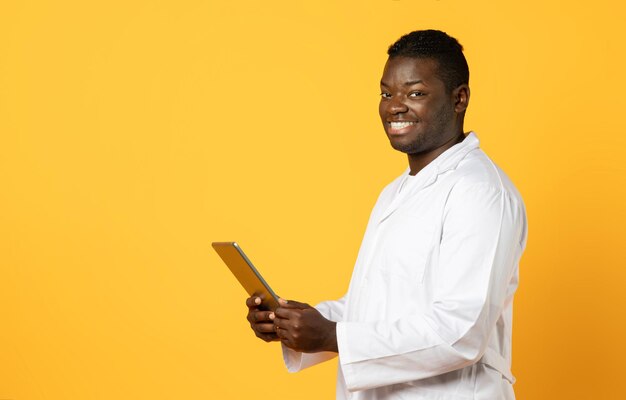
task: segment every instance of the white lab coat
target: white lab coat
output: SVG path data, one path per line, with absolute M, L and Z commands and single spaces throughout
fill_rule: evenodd
M 512 387 L 514 379 L 510 371 L 511 359 L 512 299 L 518 284 L 518 263 L 526 244 L 527 224 L 524 205 L 520 195 L 506 175 L 479 149 L 477 136 L 471 132 L 464 141 L 450 148 L 413 177 L 408 176 L 408 170 L 383 190 L 372 212 L 358 256 L 347 294 L 340 300 L 321 303 L 317 307 L 324 316 L 337 322 L 337 336 L 339 355 L 337 399 L 367 400 L 382 399 L 467 399 L 484 400 L 515 399 Z M 283 353 L 288 369 L 293 372 L 335 357 L 335 353 L 301 354 L 283 346 Z

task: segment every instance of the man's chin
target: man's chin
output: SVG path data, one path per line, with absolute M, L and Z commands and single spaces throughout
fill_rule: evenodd
M 407 143 L 395 142 L 391 140 L 390 139 L 390 143 L 393 149 L 400 152 L 407 154 L 412 154 L 420 152 L 420 147 L 421 147 L 419 143 Z

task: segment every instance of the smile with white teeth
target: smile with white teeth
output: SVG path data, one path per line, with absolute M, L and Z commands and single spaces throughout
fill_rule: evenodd
M 389 122 L 392 129 L 400 129 L 405 128 L 411 125 L 414 125 L 415 123 L 416 122 L 408 121 L 401 121 L 397 122 Z

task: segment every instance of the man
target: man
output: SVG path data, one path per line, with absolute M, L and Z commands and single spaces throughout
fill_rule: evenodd
M 281 341 L 286 365 L 293 372 L 339 355 L 337 399 L 514 399 L 511 359 L 512 300 L 518 281 L 518 263 L 526 243 L 527 227 L 524 204 L 513 184 L 479 147 L 476 134 L 464 134 L 463 123 L 470 96 L 468 65 L 457 40 L 440 31 L 426 30 L 406 34 L 390 47 L 381 82 L 380 117 L 392 147 L 408 155 L 409 168 L 383 190 L 371 214 L 347 294 L 339 300 L 321 303 L 315 308 L 301 302 L 281 300 L 281 307 L 274 312 L 259 310 L 260 298 L 252 297 L 247 300 L 249 321 L 257 336 L 267 341 Z

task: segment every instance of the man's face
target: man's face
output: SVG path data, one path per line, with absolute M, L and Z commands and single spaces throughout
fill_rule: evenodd
M 436 149 L 459 134 L 455 109 L 455 102 L 453 94 L 447 92 L 443 81 L 438 78 L 436 73 L 438 66 L 436 60 L 404 57 L 389 58 L 386 64 L 381 81 L 381 97 L 379 107 L 379 112 L 384 128 L 393 148 L 399 151 L 409 154 L 421 153 Z

